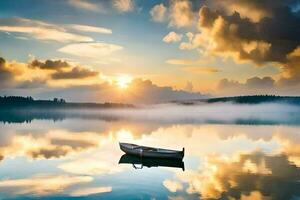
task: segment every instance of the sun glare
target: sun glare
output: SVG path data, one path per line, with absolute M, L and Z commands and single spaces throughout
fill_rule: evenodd
M 117 86 L 121 89 L 127 89 L 132 80 L 132 79 L 133 78 L 128 75 L 122 75 L 118 77 L 117 76 L 116 82 Z

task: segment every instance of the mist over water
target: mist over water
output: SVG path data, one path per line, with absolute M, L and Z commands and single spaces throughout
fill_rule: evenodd
M 129 121 L 170 124 L 175 123 L 180 124 L 191 123 L 209 123 L 232 124 L 300 124 L 300 107 L 294 105 L 273 103 L 263 104 L 245 104 L 215 103 L 211 104 L 201 103 L 203 104 L 191 105 L 165 104 L 157 104 L 144 106 L 140 106 L 135 108 L 107 109 L 65 109 L 43 110 L 15 110 L 1 113 L 0 117 L 0 121 L 5 122 L 29 122 L 35 119 L 47 119 L 57 121 L 63 120 L 67 118 L 96 119 L 110 121 Z
M 111 116 L 127 120 L 148 121 L 156 121 L 170 123 L 205 123 L 209 122 L 230 123 L 234 123 L 240 120 L 250 121 L 253 120 L 277 123 L 286 123 L 299 120 L 298 114 L 300 113 L 300 107 L 286 104 L 265 104 L 247 105 L 223 103 L 207 104 L 203 104 L 195 105 L 191 105 L 161 104 L 143 107 L 142 108 L 134 109 L 111 110 L 100 111 L 100 114 L 107 116 Z

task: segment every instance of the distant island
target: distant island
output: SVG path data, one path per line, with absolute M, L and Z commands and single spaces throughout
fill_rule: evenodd
M 300 105 L 300 97 L 296 96 L 297 97 L 291 96 L 284 96 L 266 95 L 255 95 L 251 96 L 241 96 L 229 97 L 211 98 L 204 101 L 208 103 L 226 102 L 230 102 L 238 104 L 251 104 L 270 103 L 282 103 L 291 104 Z
M 1 110 L 6 109 L 4 110 L 11 109 L 96 109 L 117 108 L 130 108 L 134 107 L 134 106 L 130 104 L 114 103 L 79 103 L 67 102 L 63 99 L 55 98 L 52 100 L 36 100 L 32 97 L 31 96 L 27 97 L 15 96 L 0 96 L 0 108 Z
M 222 97 L 205 99 L 186 101 L 174 101 L 174 103 L 176 103 L 186 105 L 194 105 L 198 103 L 223 103 L 244 104 L 251 104 L 272 103 L 281 103 L 295 105 L 299 105 L 300 107 L 300 97 L 298 96 L 285 96 L 265 95 L 251 95 L 247 96 L 242 96 L 226 97 Z

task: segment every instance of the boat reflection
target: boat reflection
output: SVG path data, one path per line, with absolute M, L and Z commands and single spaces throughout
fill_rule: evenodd
M 134 169 L 142 169 L 144 166 L 149 168 L 154 167 L 165 167 L 180 168 L 184 171 L 185 170 L 184 166 L 184 162 L 181 160 L 168 159 L 156 158 L 142 158 L 126 154 L 125 154 L 123 155 L 122 155 L 119 161 L 119 164 L 132 164 Z

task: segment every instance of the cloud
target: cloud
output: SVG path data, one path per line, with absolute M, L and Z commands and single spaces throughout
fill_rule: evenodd
M 188 0 L 172 0 L 171 3 L 170 9 L 170 13 L 169 18 L 170 16 L 170 21 L 169 25 L 172 26 L 179 28 L 184 27 L 191 26 L 194 19 L 194 14 L 192 10 L 192 3 Z
M 20 78 L 23 74 L 27 67 L 24 67 L 24 64 L 20 63 L 11 62 L 7 62 L 4 58 L 0 57 L 0 89 L 10 89 L 17 88 L 21 89 L 28 88 L 38 88 L 43 86 L 47 83 L 44 79 L 37 77 L 32 77 L 29 79 L 24 79 Z
M 182 37 L 182 34 L 177 34 L 176 32 L 172 31 L 168 33 L 163 39 L 164 42 L 167 43 L 177 42 L 181 41 Z
M 186 33 L 186 35 L 187 39 L 188 37 L 188 42 L 182 42 L 179 47 L 182 50 L 190 50 L 199 48 L 199 45 L 202 44 L 206 44 L 205 40 L 203 39 L 201 34 L 194 34 L 190 32 Z
M 36 59 L 32 61 L 29 65 L 30 67 L 44 69 L 52 70 L 56 70 L 66 68 L 70 68 L 71 66 L 70 64 L 65 61 L 59 60 L 47 60 L 43 62 L 44 61 L 40 61 Z
M 129 12 L 134 10 L 135 4 L 134 6 L 134 1 L 132 0 L 113 0 L 113 5 L 118 11 L 123 12 Z
M 80 79 L 92 77 L 99 75 L 99 72 L 90 70 L 85 68 L 78 67 L 74 67 L 71 71 L 58 71 L 53 74 L 52 73 L 52 78 L 55 79 Z
M 218 84 L 218 91 L 221 91 L 220 94 L 235 95 L 259 94 L 272 94 L 276 91 L 275 88 L 275 80 L 270 77 L 265 77 L 261 78 L 257 77 L 253 77 L 248 79 L 247 79 L 245 83 L 241 83 L 237 81 L 225 79 L 222 79 Z
M 239 81 L 224 79 L 219 81 L 217 90 L 220 91 L 218 95 L 236 95 L 259 94 L 266 94 L 289 95 L 299 95 L 300 79 L 300 56 L 299 52 L 300 48 L 297 48 L 295 51 L 288 55 L 287 59 L 287 63 L 282 65 L 283 72 L 280 77 L 276 80 L 271 77 L 265 77 L 261 78 L 257 77 L 248 78 L 244 83 Z
M 240 60 L 249 60 L 256 63 L 275 62 L 285 63 L 287 59 L 287 55 L 296 49 L 300 42 L 300 38 L 296 36 L 300 35 L 299 28 L 299 16 L 290 9 L 285 1 L 277 1 L 274 4 L 270 1 L 264 1 L 263 3 L 259 1 L 251 1 L 251 6 L 258 6 L 262 9 L 271 9 L 274 16 L 262 18 L 259 22 L 254 22 L 246 18 L 242 18 L 238 10 L 229 16 L 221 12 L 214 11 L 207 7 L 202 7 L 199 12 L 199 29 L 207 33 L 202 37 L 207 37 L 208 40 L 212 40 L 215 44 L 212 50 L 219 54 L 233 54 L 234 58 Z M 225 7 L 233 4 L 224 4 Z M 244 3 L 250 1 L 243 1 Z M 280 38 L 286 38 L 283 40 Z
M 203 64 L 203 61 L 199 60 L 195 60 L 181 59 L 168 59 L 170 60 L 166 60 L 166 63 L 174 65 L 196 65 Z
M 75 66 L 65 61 L 61 60 L 52 60 L 40 61 L 36 59 L 29 64 L 29 67 L 36 69 L 36 68 L 44 70 L 50 70 L 55 71 L 50 73 L 49 72 L 50 77 L 55 80 L 62 79 L 83 79 L 96 76 L 99 75 L 99 71 L 94 71 L 85 67 L 81 66 Z
M 0 60 L 0 81 L 1 85 L 0 89 L 6 93 L 10 90 L 14 96 L 17 91 L 23 93 L 19 95 L 29 95 L 31 89 L 41 89 L 38 91 L 44 91 L 50 90 L 51 87 L 56 88 L 64 87 L 70 85 L 83 85 L 97 83 L 100 81 L 105 81 L 100 79 L 99 75 L 99 71 L 93 70 L 87 67 L 72 63 L 61 60 L 51 60 L 49 59 L 44 61 L 36 59 L 27 63 L 23 63 L 15 61 L 10 61 L 6 62 L 2 57 Z M 76 79 L 76 82 L 72 81 L 72 79 Z M 27 91 L 29 93 L 24 93 Z
M 300 47 L 299 47 L 296 49 L 291 53 L 287 56 L 288 60 L 286 64 L 283 65 L 285 74 L 283 75 L 279 81 L 279 85 L 284 86 L 294 86 L 299 87 L 300 85 Z
M 169 180 L 165 180 L 164 182 L 163 180 L 163 185 L 171 192 L 175 192 L 179 190 L 182 190 L 183 188 L 182 184 L 179 182 Z
M 100 136 L 95 133 L 89 132 L 85 132 L 81 135 L 63 130 L 58 129 L 43 133 L 42 135 L 37 135 L 25 133 L 21 135 L 12 135 L 8 144 L 3 145 L 0 150 L 0 154 L 4 157 L 24 156 L 30 159 L 49 159 L 66 157 L 68 155 L 72 153 L 86 151 L 98 147 L 99 143 Z M 99 141 L 95 141 L 96 138 Z
M 4 190 L 5 191 L 9 190 L 16 194 L 31 194 L 40 196 L 56 194 L 62 192 L 67 188 L 78 184 L 91 182 L 94 178 L 87 176 L 79 176 L 57 175 L 39 175 L 41 176 L 36 176 L 31 178 L 17 179 L 13 179 L 1 180 L 0 183 L 0 190 Z
M 265 77 L 261 78 L 257 77 L 252 77 L 254 78 L 247 79 L 246 84 L 247 85 L 250 87 L 258 88 L 259 87 L 267 87 L 265 88 L 273 87 L 275 82 L 271 77 Z
M 228 15 L 230 15 L 234 13 L 234 12 L 238 12 L 241 16 L 243 18 L 248 18 L 252 21 L 254 22 L 258 22 L 264 18 L 269 17 L 267 18 L 272 18 L 277 13 L 279 8 L 280 9 L 285 7 L 287 8 L 297 2 L 297 0 L 289 0 L 285 1 L 275 0 L 276 1 L 269 0 L 261 1 L 257 0 L 251 1 L 253 0 L 244 0 L 240 1 L 234 0 L 216 0 L 214 1 L 209 2 L 209 3 L 212 8 L 217 9 L 224 12 Z
M 68 0 L 68 2 L 70 5 L 75 7 L 76 8 L 82 9 L 95 12 L 103 12 L 103 8 L 102 8 L 101 4 L 97 3 L 99 4 L 92 3 L 88 1 L 90 0 Z
M 25 80 L 21 82 L 16 85 L 16 88 L 21 89 L 31 89 L 42 88 L 46 86 L 47 85 L 47 81 L 43 79 L 35 78 L 36 79 L 29 80 Z
M 58 50 L 60 52 L 81 57 L 94 58 L 98 58 L 102 56 L 106 56 L 112 54 L 112 53 L 123 49 L 123 47 L 118 45 L 106 43 L 99 42 L 96 42 L 92 43 L 79 43 L 69 44 L 63 47 Z
M 160 3 L 162 4 L 158 4 L 153 7 L 150 11 L 150 15 L 152 16 L 153 21 L 158 22 L 163 22 L 165 20 L 167 9 L 164 5 L 165 4 Z
M 146 103 L 152 103 L 165 102 L 174 100 L 195 99 L 203 98 L 206 96 L 202 94 L 197 92 L 189 92 L 181 90 L 176 90 L 171 87 L 161 87 L 156 85 L 149 80 L 134 79 L 132 82 L 129 86 L 129 91 L 128 95 L 122 95 L 122 99 L 123 98 L 127 100 L 127 102 Z
M 46 96 L 50 97 L 54 96 L 58 96 L 68 100 L 69 99 L 76 99 L 78 102 L 82 101 L 84 102 L 88 101 L 95 102 L 122 102 L 142 104 L 151 103 L 165 102 L 175 100 L 199 99 L 207 96 L 203 94 L 196 92 L 189 92 L 181 90 L 176 90 L 171 87 L 161 87 L 155 84 L 148 80 L 134 79 L 128 86 L 125 92 L 120 91 L 120 88 L 115 84 L 104 83 L 102 84 L 96 84 L 84 86 L 72 86 L 64 88 L 58 88 L 50 92 L 46 92 L 39 94 L 42 96 Z
M 95 194 L 104 193 L 112 192 L 112 187 L 93 187 L 91 188 L 84 188 L 73 191 L 72 191 L 70 195 L 73 196 L 77 197 L 78 196 L 86 196 Z
M 220 72 L 220 70 L 216 68 L 212 67 L 184 67 L 180 69 L 182 70 L 189 73 L 198 74 L 212 74 Z
M 39 40 L 53 41 L 60 42 L 88 42 L 93 41 L 93 39 L 87 36 L 85 36 L 68 32 L 62 27 L 52 24 L 41 21 L 22 18 L 15 18 L 3 19 L 4 18 L 0 19 L 0 31 L 10 32 L 15 33 L 20 33 L 25 34 Z
M 1 70 L 3 67 L 4 69 L 5 63 L 6 62 L 4 58 L 0 57 L 0 66 Z
M 268 42 L 258 38 L 261 33 L 255 33 L 256 28 L 256 24 L 251 23 L 249 20 L 240 18 L 238 14 L 226 17 L 218 14 L 220 13 L 212 11 L 207 7 L 202 7 L 199 13 L 200 17 L 199 24 L 199 28 L 204 30 L 200 37 L 202 41 L 211 40 L 214 45 L 209 46 L 211 52 L 225 56 L 231 56 L 238 60 L 252 60 L 257 63 L 260 63 L 268 60 L 269 53 L 272 45 Z M 207 44 L 203 42 L 198 43 L 198 45 Z
M 13 81 L 13 77 L 14 77 L 12 72 L 7 69 L 6 62 L 6 60 L 4 58 L 0 57 L 0 88 L 5 88 L 10 86 L 12 81 Z
M 261 10 L 267 11 L 265 13 L 270 13 L 260 19 L 256 19 L 254 23 L 250 18 L 242 17 L 240 13 L 242 9 L 238 9 L 232 14 L 223 13 L 222 11 L 216 11 L 204 6 L 199 12 L 199 29 L 202 33 L 198 43 L 199 47 L 204 48 L 211 53 L 219 56 L 232 57 L 237 61 L 251 61 L 259 65 L 268 62 L 276 62 L 284 66 L 284 70 L 291 68 L 295 68 L 288 65 L 290 62 L 289 54 L 290 56 L 297 48 L 300 44 L 300 33 L 299 16 L 291 10 L 288 6 L 292 1 L 276 1 L 274 4 L 270 1 L 245 1 L 242 2 L 246 5 L 251 4 L 252 7 L 257 7 Z M 219 4 L 226 7 L 235 4 L 243 4 L 233 0 L 233 4 Z M 209 44 L 209 40 L 211 44 L 205 47 L 201 44 Z M 247 13 L 254 13 L 252 12 L 244 12 Z M 206 43 L 202 41 L 207 41 Z
M 199 30 L 194 33 L 188 32 L 186 36 L 188 40 L 180 43 L 179 48 L 183 50 L 190 50 L 195 49 L 205 56 L 227 58 L 231 58 L 238 63 L 250 62 L 259 67 L 268 63 L 271 63 L 281 69 L 281 74 L 276 77 L 275 91 L 279 94 L 294 94 L 300 84 L 300 76 L 298 75 L 300 71 L 300 52 L 300 22 L 299 12 L 293 10 L 293 6 L 297 4 L 297 0 L 279 1 L 274 1 L 268 0 L 264 1 L 254 0 L 245 0 L 241 1 L 233 0 L 217 0 L 215 1 L 208 1 L 204 3 L 207 5 L 201 5 L 198 15 L 198 24 L 196 28 Z M 174 11 L 177 3 L 186 9 L 186 13 L 191 13 L 186 19 L 191 20 L 181 20 L 177 23 L 175 19 L 180 19 L 180 17 L 171 17 L 170 25 L 181 23 L 187 21 L 192 23 L 185 23 L 175 27 L 183 27 L 187 24 L 193 25 L 192 21 L 193 17 L 192 12 L 195 8 L 194 2 L 182 1 L 173 1 L 170 6 Z M 185 13 L 182 11 L 179 15 Z
M 108 34 L 112 34 L 112 30 L 107 28 L 101 27 L 90 26 L 84 25 L 72 24 L 74 25 L 70 25 L 71 28 L 77 30 L 77 31 L 90 32 L 101 33 Z

